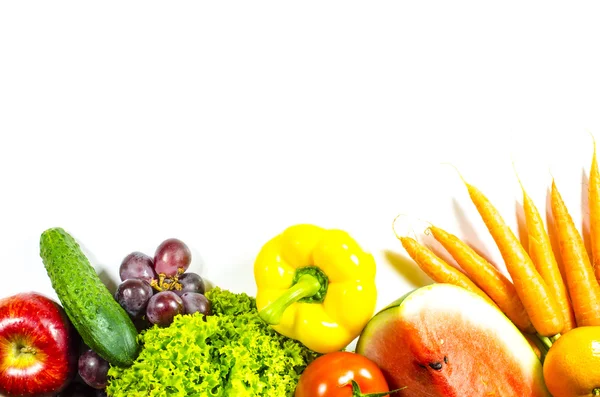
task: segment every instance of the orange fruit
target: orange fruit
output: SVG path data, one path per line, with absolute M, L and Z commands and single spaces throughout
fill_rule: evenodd
M 549 391 L 555 397 L 569 397 L 600 396 L 600 326 L 584 326 L 570 330 L 553 343 L 545 358 L 543 369 L 544 380 Z

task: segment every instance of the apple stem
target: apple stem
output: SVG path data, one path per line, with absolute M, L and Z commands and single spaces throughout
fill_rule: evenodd
M 30 354 L 34 355 L 36 354 L 36 350 L 33 348 L 29 346 L 24 346 L 20 348 L 19 351 L 22 354 Z

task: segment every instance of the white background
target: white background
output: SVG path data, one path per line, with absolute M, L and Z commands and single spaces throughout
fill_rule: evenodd
M 252 263 L 262 244 L 291 224 L 304 222 L 345 229 L 376 256 L 379 308 L 411 289 L 431 282 L 407 257 L 392 231 L 392 220 L 402 212 L 398 232 L 422 234 L 423 220 L 431 221 L 464 238 L 504 269 L 497 251 L 450 163 L 485 193 L 517 231 L 520 190 L 511 164 L 513 160 L 527 189 L 543 212 L 546 207 L 546 192 L 553 174 L 578 226 L 585 222 L 585 181 L 592 154 L 592 133 L 600 138 L 600 7 L 591 2 L 538 3 L 512 2 L 220 2 L 1 2 L 0 10 L 0 297 L 33 290 L 54 296 L 39 255 L 38 242 L 43 229 L 61 225 L 80 241 L 94 266 L 112 289 L 118 280 L 117 266 L 128 253 L 138 250 L 152 255 L 159 242 L 172 236 L 184 240 L 193 251 L 192 270 L 223 288 L 255 294 Z

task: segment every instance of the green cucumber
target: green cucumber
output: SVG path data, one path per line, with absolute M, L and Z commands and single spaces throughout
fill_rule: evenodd
M 40 254 L 54 289 L 69 318 L 86 344 L 99 355 L 113 365 L 121 367 L 130 366 L 138 355 L 139 351 L 136 328 L 128 315 L 113 297 L 110 292 L 100 279 L 74 238 L 61 228 L 52 228 L 43 232 L 40 239 Z

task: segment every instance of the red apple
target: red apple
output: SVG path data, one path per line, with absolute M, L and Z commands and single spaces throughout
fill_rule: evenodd
M 55 395 L 68 385 L 76 373 L 78 346 L 78 336 L 62 307 L 58 303 L 40 294 L 32 292 L 18 294 L 0 300 L 0 395 L 25 397 L 30 396 L 42 397 Z

